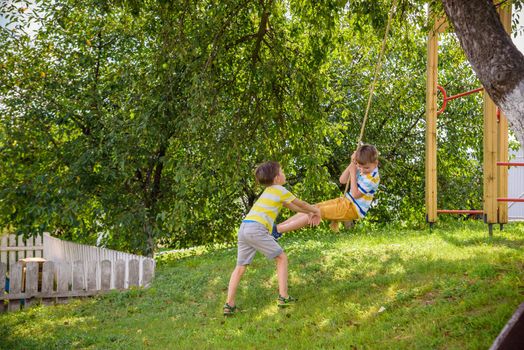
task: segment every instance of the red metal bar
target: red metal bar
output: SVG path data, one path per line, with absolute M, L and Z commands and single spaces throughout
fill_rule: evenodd
M 443 104 L 441 108 L 437 111 L 437 114 L 441 114 L 445 109 L 447 105 L 447 102 L 451 100 L 469 95 L 483 90 L 483 87 L 472 90 L 466 92 L 451 96 L 448 97 L 446 91 L 443 86 L 437 85 L 437 89 L 443 94 Z
M 447 100 L 451 100 L 465 96 L 478 92 L 479 92 L 483 90 L 483 87 L 482 87 L 480 88 L 479 88 L 462 93 L 448 97 Z
M 500 202 L 524 202 L 524 198 L 497 198 L 497 201 Z
M 482 214 L 484 213 L 483 210 L 437 210 L 437 213 L 444 214 Z
M 524 166 L 524 163 L 522 162 L 496 162 L 497 166 L 513 166 L 517 167 L 520 166 Z
M 443 104 L 441 108 L 437 111 L 437 115 L 442 113 L 445 109 L 446 108 L 448 99 L 446 91 L 442 86 L 438 85 L 437 84 L 437 88 L 443 95 Z

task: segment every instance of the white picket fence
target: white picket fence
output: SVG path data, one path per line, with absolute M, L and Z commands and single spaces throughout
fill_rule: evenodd
M 137 260 L 139 264 L 139 274 L 141 279 L 143 273 L 142 269 L 144 260 L 153 261 L 152 259 L 139 255 L 131 254 L 109 249 L 79 244 L 61 240 L 53 237 L 48 234 L 44 234 L 43 238 L 44 254 L 44 258 L 49 261 L 74 263 L 76 261 L 99 261 L 107 260 L 112 262 L 113 270 L 113 276 L 115 276 L 114 267 L 118 260 L 123 260 L 128 267 L 130 260 Z M 124 287 L 127 288 L 129 284 L 129 269 L 126 268 L 125 274 Z M 111 285 L 114 286 L 114 277 L 111 282 Z
M 65 241 L 46 235 L 25 239 L 21 236 L 11 235 L 0 237 L 0 309 L 17 310 L 23 305 L 31 304 L 31 298 L 35 298 L 49 302 L 50 298 L 56 301 L 68 297 L 94 295 L 112 289 L 122 290 L 135 286 L 148 286 L 154 275 L 155 263 L 153 259 L 133 254 L 125 253 L 109 249 L 90 246 Z M 3 307 L 3 300 L 9 300 L 9 307 Z M 5 291 L 6 280 L 9 281 L 9 292 Z
M 56 263 L 52 261 L 38 262 L 30 262 L 20 261 L 11 265 L 8 273 L 6 263 L 0 263 L 0 311 L 17 311 L 24 307 L 37 303 L 51 304 L 64 302 L 71 297 L 93 296 L 113 289 L 120 290 L 141 286 L 146 287 L 151 283 L 154 271 L 154 264 L 152 259 L 146 259 L 140 264 L 135 258 L 127 262 L 118 259 L 114 265 L 110 260 L 82 262 L 84 261 L 77 261 L 72 264 L 66 262 Z M 9 276 L 9 290 L 5 290 L 7 276 Z M 128 285 L 124 286 L 125 279 L 127 279 Z M 139 270 L 144 271 L 139 275 Z M 6 299 L 8 303 L 4 303 Z
M 43 236 L 32 237 L 24 240 L 22 236 L 10 235 L 5 235 L 0 237 L 0 262 L 5 262 L 8 266 L 16 262 L 21 259 L 31 257 L 43 257 L 44 253 L 44 249 Z

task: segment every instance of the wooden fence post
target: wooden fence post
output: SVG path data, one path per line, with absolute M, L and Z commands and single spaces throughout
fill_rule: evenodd
M 32 250 L 32 248 L 34 245 L 34 237 L 29 237 L 23 241 L 28 249 L 24 253 L 25 256 L 21 257 L 21 258 L 34 257 L 34 250 Z M 19 259 L 20 261 L 20 256 L 19 255 Z
M 144 259 L 142 263 L 143 267 L 142 271 L 142 286 L 147 287 L 149 286 L 153 278 L 154 272 L 154 262 L 153 260 L 148 258 L 149 259 Z
M 17 262 L 10 265 L 10 269 L 9 273 L 10 279 L 10 287 L 9 294 L 17 294 L 21 293 L 22 289 L 22 262 Z M 20 310 L 20 300 L 9 300 L 8 311 L 16 311 Z
M 50 298 L 54 291 L 54 286 L 56 275 L 54 262 L 50 261 L 43 262 L 42 275 L 42 285 L 41 289 L 42 295 L 42 304 L 52 304 L 54 303 L 52 298 Z
M 68 263 L 57 263 L 57 292 L 66 292 L 66 293 L 70 290 L 71 276 L 71 267 Z M 67 297 L 63 298 L 57 297 L 56 302 L 59 303 L 63 303 L 67 302 Z
M 5 290 L 6 276 L 7 270 L 7 266 L 4 262 L 0 262 L 0 294 L 4 294 Z M 6 305 L 3 300 L 0 300 L 0 313 L 5 312 L 6 310 Z
M 134 259 L 133 259 L 129 261 L 128 269 L 129 273 L 128 286 L 129 284 L 129 287 L 135 286 L 133 287 L 139 286 L 139 264 L 138 260 Z
M 88 261 L 86 271 L 87 269 L 86 284 L 86 290 L 92 291 L 97 290 L 97 278 L 98 262 L 96 261 Z
M 110 289 L 111 287 L 111 261 L 107 260 L 103 260 L 100 265 L 101 265 L 101 290 L 105 291 Z
M 75 291 L 80 291 L 85 289 L 84 274 L 84 265 L 83 261 L 78 260 L 73 263 L 73 279 L 72 290 Z
M 30 299 L 37 294 L 38 290 L 39 268 L 38 263 L 34 262 L 26 263 L 25 274 L 25 287 L 24 291 L 26 295 L 26 299 L 25 302 L 24 307 L 30 307 L 33 301 Z
M 16 262 L 17 260 L 17 252 L 15 251 L 8 251 L 8 258 L 9 270 L 11 270 L 10 266 Z M 17 237 L 14 235 L 9 235 L 9 243 L 8 243 L 10 247 L 16 247 L 17 245 Z
M 38 246 L 39 250 L 35 250 L 35 257 L 39 257 L 43 258 L 43 235 L 39 235 L 35 237 L 35 245 Z
M 8 235 L 3 235 L 5 236 L 0 237 L 0 248 L 6 248 L 8 245 Z M 8 259 L 7 258 L 8 256 L 7 251 L 3 250 L 0 250 L 0 262 L 2 262 L 7 263 Z
M 120 259 L 116 261 L 115 266 L 115 288 L 119 290 L 121 290 L 125 288 L 125 263 L 124 261 Z
M 3 294 L 5 290 L 6 277 L 7 269 L 7 265 L 4 263 L 0 262 L 0 294 Z

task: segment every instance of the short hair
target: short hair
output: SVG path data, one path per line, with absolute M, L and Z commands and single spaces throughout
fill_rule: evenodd
M 279 173 L 281 167 L 279 163 L 275 161 L 268 161 L 261 164 L 256 168 L 255 173 L 255 177 L 257 182 L 264 186 L 268 186 L 272 185 L 275 178 Z
M 377 162 L 378 158 L 378 152 L 375 146 L 369 144 L 365 144 L 360 146 L 359 146 L 356 151 L 355 160 L 356 158 L 357 163 L 361 164 L 365 164 Z

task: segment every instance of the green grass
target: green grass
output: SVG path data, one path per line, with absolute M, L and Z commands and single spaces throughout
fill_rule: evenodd
M 348 233 L 334 234 L 321 229 L 293 233 L 281 240 L 290 260 L 290 293 L 300 299 L 297 305 L 288 310 L 278 310 L 276 306 L 277 286 L 273 263 L 259 255 L 243 277 L 236 301 L 243 311 L 227 320 L 220 313 L 225 299 L 228 280 L 235 263 L 236 247 L 211 250 L 197 249 L 182 256 L 164 255 L 157 268 L 156 278 L 151 288 L 107 295 L 53 307 L 37 307 L 21 312 L 0 315 L 0 348 L 9 349 L 255 349 L 487 349 L 524 298 L 524 225 L 508 224 L 502 232 L 495 230 L 493 239 L 488 238 L 486 225 L 472 222 L 465 224 L 442 224 L 438 229 L 417 231 L 394 228 L 369 231 L 362 226 Z

